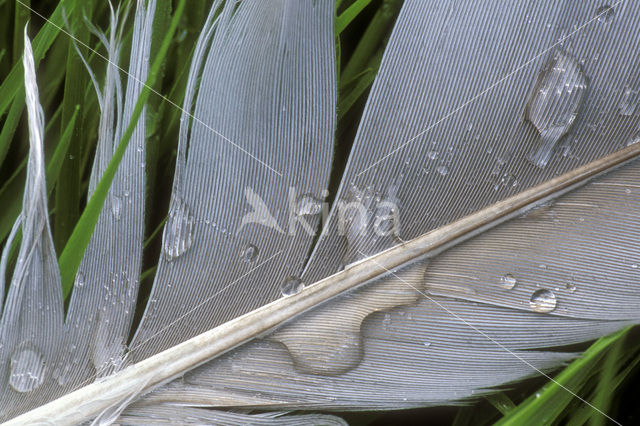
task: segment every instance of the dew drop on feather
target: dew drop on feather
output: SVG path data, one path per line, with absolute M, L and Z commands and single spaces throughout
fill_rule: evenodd
M 543 313 L 547 313 L 551 312 L 556 308 L 557 300 L 555 295 L 552 291 L 545 289 L 540 289 L 533 293 L 529 301 L 531 309 L 536 312 Z
M 303 290 L 305 286 L 303 282 L 297 277 L 291 276 L 286 278 L 281 287 L 281 294 L 286 297 L 294 295 L 298 293 Z
M 163 231 L 163 251 L 165 259 L 170 262 L 184 254 L 191 246 L 193 242 L 193 238 L 194 218 L 190 210 L 184 201 L 178 198 L 172 204 L 167 222 Z
M 500 286 L 505 289 L 509 290 L 514 288 L 517 283 L 517 281 L 515 277 L 511 274 L 507 274 L 503 276 L 502 275 L 500 282 Z
M 11 356 L 10 365 L 10 370 L 9 385 L 16 391 L 22 393 L 31 392 L 40 386 L 44 379 L 46 366 L 42 354 L 34 347 L 24 347 L 19 349 Z
M 532 124 L 538 132 L 540 137 L 539 145 L 529 155 L 529 160 L 538 167 L 545 168 L 557 143 L 570 129 L 578 115 L 587 90 L 588 81 L 580 65 L 573 56 L 558 50 L 547 62 L 543 69 L 538 75 L 524 110 L 524 118 Z

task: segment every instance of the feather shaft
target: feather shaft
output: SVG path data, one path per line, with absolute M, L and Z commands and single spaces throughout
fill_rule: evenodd
M 640 144 L 634 144 L 624 149 L 550 180 L 543 184 L 506 199 L 480 211 L 357 263 L 345 270 L 319 281 L 293 296 L 282 298 L 219 326 L 125 369 L 114 375 L 98 381 L 9 421 L 6 425 L 51 422 L 58 424 L 75 424 L 94 417 L 107 408 L 130 397 L 132 393 L 144 393 L 183 374 L 188 371 L 290 320 L 300 314 L 328 300 L 419 259 L 432 256 L 483 231 L 493 227 L 519 214 L 523 211 L 561 195 L 637 157 L 640 153 Z

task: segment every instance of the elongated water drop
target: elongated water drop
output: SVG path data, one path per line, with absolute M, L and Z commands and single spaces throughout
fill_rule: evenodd
M 576 59 L 563 51 L 556 51 L 539 74 L 524 110 L 524 118 L 536 128 L 540 135 L 541 139 L 539 147 L 529 154 L 529 160 L 537 166 L 543 168 L 547 165 L 556 144 L 570 129 L 574 123 L 585 97 L 587 86 L 587 79 Z
M 624 116 L 632 116 L 636 111 L 637 106 L 640 101 L 640 94 L 638 90 L 634 90 L 629 86 L 625 86 L 622 93 L 622 99 L 618 105 L 619 113 Z
M 112 194 L 111 199 L 111 204 L 112 214 L 115 219 L 115 220 L 119 220 L 121 218 L 122 200 L 118 197 Z
M 41 385 L 44 379 L 46 367 L 41 353 L 34 347 L 23 347 L 15 352 L 12 356 L 10 362 L 10 371 L 9 384 L 15 391 L 23 393 L 33 391 Z
M 314 215 L 320 214 L 322 210 L 322 205 L 321 201 L 309 194 L 304 194 L 299 197 L 296 203 L 295 214 L 299 216 Z
M 305 285 L 298 277 L 290 276 L 284 282 L 281 287 L 281 294 L 286 297 L 294 295 L 298 293 L 304 289 Z
M 544 313 L 548 313 L 553 311 L 556 307 L 557 302 L 555 294 L 549 290 L 545 289 L 541 289 L 533 293 L 529 301 L 531 309 L 536 312 Z
M 243 249 L 242 254 L 242 260 L 246 262 L 252 262 L 257 258 L 259 251 L 257 247 L 255 245 L 251 244 L 247 244 Z
M 178 197 L 171 206 L 168 219 L 163 232 L 163 252 L 166 260 L 170 262 L 182 255 L 190 248 L 193 242 L 193 232 L 194 218 L 185 202 Z

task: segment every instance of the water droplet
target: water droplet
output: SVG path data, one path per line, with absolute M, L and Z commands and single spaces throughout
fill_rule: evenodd
M 388 330 L 391 323 L 391 318 L 390 314 L 386 313 L 385 314 L 382 324 L 383 322 L 383 328 L 386 330 Z
M 640 100 L 639 92 L 638 90 L 634 90 L 628 85 L 623 89 L 622 98 L 618 105 L 619 113 L 624 116 L 632 116 L 635 112 L 637 107 Z
M 438 158 L 438 152 L 436 151 L 430 151 L 427 153 L 427 157 L 431 160 L 434 160 Z
M 566 290 L 570 292 L 570 293 L 574 293 L 575 292 L 577 288 L 575 284 L 571 282 L 568 282 L 566 285 Z
M 630 138 L 627 142 L 626 145 L 627 146 L 633 145 L 639 142 L 640 142 L 640 129 L 639 129 L 635 131 L 635 132 Z
M 122 202 L 120 198 L 112 194 L 111 199 L 111 207 L 113 216 L 115 220 L 119 220 L 121 218 L 121 214 Z
M 24 348 L 19 349 L 12 355 L 10 363 L 10 374 L 9 383 L 15 391 L 23 393 L 33 391 L 41 385 L 44 379 L 46 367 L 42 356 L 38 350 L 33 347 Z
M 512 275 L 511 274 L 507 274 L 502 277 L 501 278 L 501 282 L 500 284 L 502 288 L 509 290 L 514 288 L 517 283 L 517 282 L 516 278 Z
M 81 288 L 84 286 L 85 282 L 85 278 L 82 272 L 80 271 L 79 270 L 75 278 L 75 284 L 74 282 L 75 287 Z
M 556 307 L 557 302 L 555 294 L 549 290 L 545 289 L 541 289 L 534 292 L 529 301 L 531 309 L 536 312 L 544 313 L 548 313 L 553 311 Z
M 630 266 L 634 269 L 636 269 L 640 266 L 636 263 L 634 263 Z
M 193 242 L 193 232 L 194 218 L 185 202 L 178 197 L 173 203 L 170 209 L 169 216 L 163 232 L 163 250 L 166 260 L 170 262 L 185 253 L 191 246 Z
M 254 261 L 257 257 L 259 252 L 258 248 L 255 245 L 251 244 L 247 244 L 244 248 L 242 252 L 242 260 L 246 262 L 250 262 Z
M 424 342 L 423 345 L 427 348 L 429 348 L 432 344 L 429 342 Z
M 607 24 L 611 22 L 615 16 L 615 11 L 612 7 L 607 4 L 606 5 L 600 6 L 596 11 L 597 20 L 602 23 L 603 23 Z
M 281 294 L 286 297 L 294 295 L 298 293 L 304 289 L 305 285 L 298 277 L 290 276 L 284 282 L 281 287 Z
M 536 128 L 541 138 L 540 145 L 530 153 L 529 160 L 537 166 L 543 168 L 547 165 L 556 144 L 570 129 L 574 122 L 584 99 L 587 87 L 587 79 L 575 58 L 561 51 L 556 51 L 553 57 L 548 60 L 543 70 L 538 74 L 537 79 L 525 107 L 524 118 Z
M 295 210 L 295 214 L 299 216 L 312 215 L 316 215 L 321 213 L 322 209 L 322 202 L 311 195 L 307 194 L 301 196 L 297 199 Z
M 445 176 L 449 174 L 449 170 L 448 169 L 445 165 L 441 165 L 436 168 L 436 170 L 440 175 Z

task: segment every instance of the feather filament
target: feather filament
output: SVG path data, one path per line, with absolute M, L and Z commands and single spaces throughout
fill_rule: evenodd
M 54 364 L 62 342 L 63 332 L 63 310 L 60 278 L 48 216 L 44 160 L 44 115 L 39 99 L 32 48 L 25 27 L 24 32 L 24 50 L 23 59 L 26 100 L 28 115 L 30 145 L 22 213 L 17 221 L 22 231 L 22 240 L 0 324 L 0 372 L 10 379 L 0 384 L 0 392 L 2 396 L 1 413 L 11 413 L 13 407 L 19 404 L 25 393 L 41 395 L 52 389 L 48 381 L 52 373 L 50 366 Z M 4 247 L 3 259 L 11 249 L 11 244 Z

